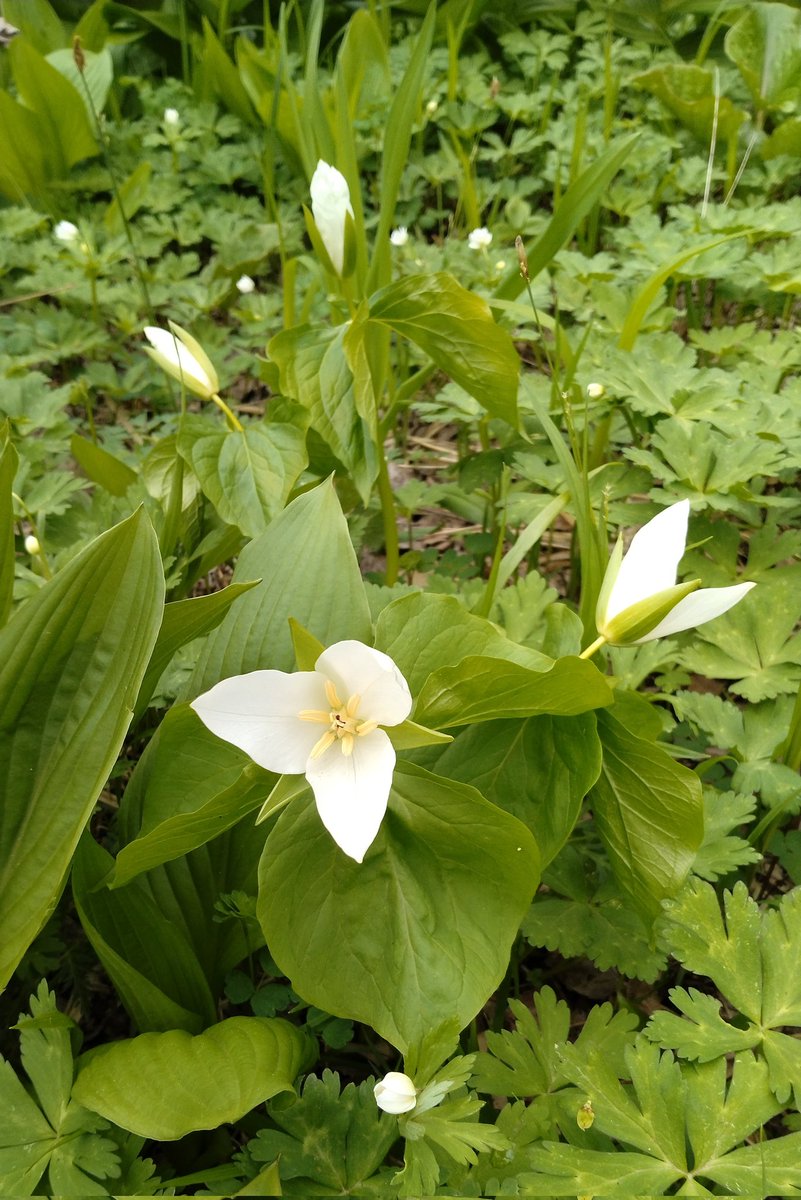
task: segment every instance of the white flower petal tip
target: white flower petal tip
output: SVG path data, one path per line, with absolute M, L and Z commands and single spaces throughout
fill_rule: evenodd
M 663 510 L 636 533 L 624 557 L 620 540 L 610 559 L 600 592 L 596 614 L 596 623 L 599 634 L 611 645 L 640 644 L 702 624 L 725 612 L 740 600 L 755 584 L 745 583 L 725 588 L 697 590 L 700 580 L 676 585 L 678 566 L 685 549 L 690 508 L 689 500 L 683 500 Z
M 480 227 L 471 231 L 468 235 L 468 245 L 471 250 L 481 250 L 486 249 L 491 245 L 493 238 L 492 233 L 485 227 Z
M 396 758 L 392 745 L 383 727 L 401 724 L 411 712 L 412 698 L 406 681 L 391 657 L 356 640 L 345 640 L 323 650 L 311 672 L 256 671 L 224 680 L 194 700 L 191 706 L 211 732 L 245 751 L 259 765 L 278 774 L 306 774 L 323 824 L 343 852 L 360 863 L 377 834 L 386 811 Z
M 374 1094 L 377 1106 L 382 1110 L 393 1115 L 399 1115 L 409 1112 L 416 1106 L 417 1098 L 417 1090 L 411 1078 L 402 1072 L 390 1072 L 374 1085 Z
M 74 242 L 79 238 L 79 230 L 77 226 L 71 222 L 63 220 L 58 222 L 54 228 L 54 235 L 57 240 L 67 244 Z
M 144 333 L 150 344 L 148 352 L 161 368 L 192 392 L 205 399 L 209 399 L 219 391 L 219 381 L 212 363 L 197 341 L 178 325 L 171 322 L 169 330 L 158 327 L 145 327 Z
M 248 275 L 242 275 L 236 282 L 236 288 L 240 294 L 245 295 L 253 293 L 256 289 L 255 281 Z
M 348 183 L 340 171 L 320 159 L 310 182 L 311 207 L 314 221 L 334 269 L 341 275 L 344 267 L 346 215 L 355 216 L 351 205 Z
M 390 241 L 393 246 L 398 247 L 403 247 L 409 242 L 409 235 L 407 227 L 401 226 L 391 231 L 390 236 Z

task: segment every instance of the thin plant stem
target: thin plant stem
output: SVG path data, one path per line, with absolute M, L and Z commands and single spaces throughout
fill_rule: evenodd
M 212 400 L 225 415 L 232 429 L 243 433 L 243 426 L 231 409 L 216 392 L 211 398 Z
M 604 645 L 607 641 L 606 637 L 600 635 L 577 656 L 583 659 L 588 659 Z
M 397 582 L 399 567 L 399 544 L 396 509 L 394 495 L 389 477 L 383 445 L 379 437 L 376 442 L 379 464 L 377 483 L 382 512 L 385 547 L 385 584 L 390 587 Z

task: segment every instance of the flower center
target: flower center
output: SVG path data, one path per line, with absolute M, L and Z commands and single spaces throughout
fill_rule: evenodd
M 345 756 L 352 755 L 356 737 L 365 735 L 375 730 L 378 726 L 378 722 L 371 720 L 358 720 L 358 712 L 362 697 L 354 693 L 345 703 L 339 698 L 335 686 L 331 680 L 326 680 L 325 687 L 326 697 L 330 706 L 329 711 L 317 710 L 303 710 L 298 713 L 300 719 L 324 724 L 328 728 L 311 750 L 310 758 L 317 758 L 338 740 Z

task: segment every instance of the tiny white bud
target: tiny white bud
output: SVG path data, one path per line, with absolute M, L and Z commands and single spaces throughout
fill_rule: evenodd
M 240 277 L 236 283 L 236 287 L 240 294 L 245 295 L 249 294 L 255 291 L 256 287 L 255 281 L 250 276 L 245 274 Z
M 169 107 L 164 110 L 163 119 L 165 125 L 175 128 L 180 124 L 180 115 L 177 109 Z
M 427 102 L 426 107 L 426 111 L 427 115 L 432 116 L 435 114 L 439 106 L 438 99 L 432 99 Z
M 24 546 L 27 553 L 33 557 L 41 555 L 41 546 L 36 536 L 29 534 L 24 538 Z
M 505 260 L 501 259 L 496 262 L 495 267 L 496 271 L 500 272 L 506 269 L 507 264 Z
M 492 233 L 485 227 L 480 227 L 471 231 L 468 236 L 468 245 L 471 250 L 482 250 L 488 248 L 492 242 L 493 238 Z
M 400 226 L 392 231 L 390 234 L 390 241 L 393 246 L 400 247 L 406 245 L 409 239 L 408 229 L 404 226 Z
M 587 394 L 590 399 L 596 400 L 602 398 L 605 393 L 605 388 L 603 384 L 598 382 L 592 382 L 587 385 Z
M 388 1113 L 397 1115 L 411 1111 L 416 1106 L 417 1098 L 417 1090 L 410 1077 L 400 1072 L 389 1072 L 382 1080 L 375 1084 L 374 1089 L 375 1100 L 379 1108 Z
M 77 240 L 79 233 L 78 227 L 74 224 L 65 220 L 58 222 L 54 229 L 54 235 L 57 240 L 66 243 L 71 243 Z

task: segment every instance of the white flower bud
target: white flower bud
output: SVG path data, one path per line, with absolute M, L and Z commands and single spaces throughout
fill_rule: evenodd
M 384 1111 L 394 1115 L 398 1115 L 411 1111 L 415 1107 L 417 1100 L 417 1090 L 411 1078 L 402 1072 L 390 1072 L 374 1086 L 374 1095 L 378 1107 Z
M 71 243 L 76 241 L 79 236 L 79 231 L 77 225 L 65 220 L 58 222 L 54 229 L 54 235 L 56 239 L 64 243 Z
M 179 111 L 172 107 L 169 107 L 164 110 L 163 119 L 165 125 L 176 129 L 180 123 L 180 116 Z
M 426 107 L 426 114 L 429 116 L 433 116 L 437 111 L 439 104 L 437 99 L 432 99 L 427 102 Z
M 590 399 L 595 400 L 602 398 L 605 394 L 605 388 L 603 384 L 598 382 L 592 382 L 587 385 L 587 395 Z
M 152 346 L 146 350 L 163 370 L 183 384 L 186 388 L 205 399 L 211 399 L 219 390 L 218 378 L 213 365 L 198 342 L 186 331 L 174 323 L 169 321 L 170 329 L 166 330 L 158 327 L 146 327 L 143 332 Z
M 41 547 L 39 541 L 36 536 L 29 534 L 24 538 L 24 546 L 27 553 L 33 557 L 41 555 Z
M 350 201 L 349 188 L 344 176 L 334 167 L 320 160 L 310 182 L 311 206 L 315 224 L 334 268 L 341 275 L 344 263 L 346 214 L 354 215 Z
M 408 229 L 404 226 L 400 226 L 392 231 L 390 234 L 390 241 L 393 246 L 400 247 L 406 245 L 409 239 Z
M 483 250 L 489 247 L 493 239 L 492 233 L 485 227 L 480 227 L 471 231 L 468 236 L 468 245 L 471 250 Z
M 256 289 L 256 285 L 254 281 L 250 276 L 245 274 L 240 277 L 236 283 L 236 287 L 240 294 L 245 295 L 253 293 Z

